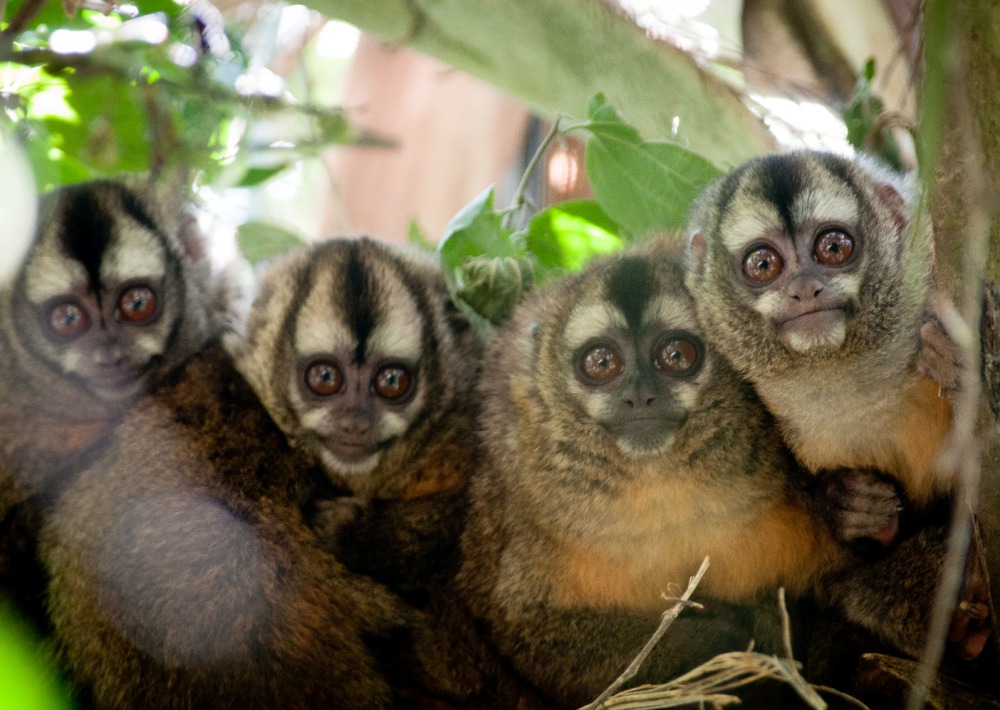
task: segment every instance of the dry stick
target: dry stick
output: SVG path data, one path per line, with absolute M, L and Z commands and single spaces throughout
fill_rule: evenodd
M 944 470 L 957 472 L 956 493 L 941 581 L 937 589 L 928 637 L 907 705 L 907 710 L 919 710 L 924 707 L 943 654 L 954 606 L 962 583 L 971 534 L 976 493 L 981 475 L 980 449 L 975 434 L 981 391 L 979 333 L 989 230 L 989 217 L 985 208 L 991 198 L 978 151 L 979 137 L 966 96 L 959 90 L 951 98 L 952 116 L 966 125 L 961 133 L 964 170 L 969 200 L 963 273 L 965 285 L 961 315 L 950 303 L 942 309 L 942 324 L 959 347 L 962 358 L 961 388 L 955 404 L 955 423 L 952 434 L 939 464 Z M 949 82 L 956 87 L 963 84 Z
M 637 674 L 639 668 L 651 652 L 654 647 L 683 609 L 689 606 L 701 606 L 689 601 L 691 595 L 703 577 L 709 565 L 709 557 L 706 556 L 696 574 L 690 579 L 686 590 L 670 609 L 663 613 L 660 624 L 652 636 L 640 652 L 621 675 L 592 703 L 585 708 L 597 709 L 625 683 Z

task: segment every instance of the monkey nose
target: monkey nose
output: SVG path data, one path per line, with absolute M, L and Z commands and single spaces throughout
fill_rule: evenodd
M 825 285 L 820 279 L 810 276 L 797 278 L 791 281 L 786 288 L 786 292 L 792 300 L 802 303 L 806 303 L 818 299 L 824 289 Z
M 120 345 L 112 344 L 101 345 L 94 350 L 92 358 L 95 365 L 102 368 L 108 368 L 120 366 L 125 361 L 124 353 Z

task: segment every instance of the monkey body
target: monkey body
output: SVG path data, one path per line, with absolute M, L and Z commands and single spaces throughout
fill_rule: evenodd
M 825 535 L 816 533 L 807 507 L 796 500 L 783 473 L 789 465 L 776 454 L 759 463 L 753 474 L 742 477 L 728 475 L 737 460 L 717 455 L 719 440 L 701 440 L 709 430 L 717 437 L 727 436 L 727 426 L 738 432 L 741 405 L 751 406 L 754 398 L 745 391 L 746 399 L 732 408 L 730 421 L 721 420 L 719 400 L 710 410 L 693 414 L 668 453 L 643 462 L 608 457 L 606 449 L 577 470 L 570 461 L 561 461 L 557 446 L 552 447 L 551 428 L 522 410 L 518 418 L 502 416 L 495 419 L 517 423 L 515 451 L 525 452 L 503 468 L 518 466 L 572 483 L 564 487 L 546 487 L 541 495 L 515 488 L 507 505 L 520 511 L 518 520 L 531 516 L 522 534 L 530 536 L 532 528 L 544 528 L 550 553 L 531 557 L 527 564 L 534 566 L 556 563 L 542 575 L 551 581 L 551 601 L 560 605 L 620 606 L 654 612 L 663 608 L 662 593 L 668 584 L 683 584 L 707 555 L 713 562 L 699 589 L 714 597 L 735 601 L 784 584 L 791 591 L 803 591 L 816 571 L 832 564 L 841 552 Z M 598 462 L 608 477 L 592 484 L 600 487 L 600 496 L 578 484 L 593 475 L 590 467 Z M 515 408 L 522 397 L 537 401 L 538 392 L 511 384 L 511 400 Z M 737 381 L 721 371 L 716 385 L 720 396 Z M 559 443 L 579 447 L 573 458 L 586 457 L 587 450 L 579 438 Z M 732 450 L 749 449 L 751 441 L 731 441 Z M 521 574 L 503 574 L 514 585 Z M 580 517 L 567 515 L 566 511 L 579 511 Z
M 931 595 L 914 596 L 912 580 L 936 580 L 945 556 L 942 513 L 955 489 L 955 471 L 937 465 L 954 418 L 944 390 L 918 372 L 923 324 L 931 318 L 931 241 L 915 212 L 906 182 L 864 158 L 847 158 L 819 152 L 801 151 L 753 159 L 708 187 L 691 212 L 688 284 L 710 341 L 754 387 L 775 418 L 793 454 L 808 470 L 875 467 L 896 479 L 912 509 L 910 538 L 899 540 L 899 526 L 887 530 L 891 541 L 901 543 L 882 557 L 822 580 L 820 598 L 843 609 L 849 621 L 861 624 L 885 643 L 916 658 L 921 653 L 930 621 Z M 984 591 L 976 573 L 968 574 L 952 624 L 969 628 L 953 638 L 966 658 L 979 655 L 991 631 L 980 613 Z M 878 593 L 869 580 L 887 580 Z
M 383 707 L 392 697 L 369 642 L 386 638 L 403 626 L 405 614 L 398 602 L 374 582 L 350 573 L 322 549 L 299 512 L 323 474 L 291 448 L 219 347 L 208 349 L 136 406 L 115 432 L 103 455 L 67 485 L 44 519 L 40 540 L 41 557 L 51 578 L 47 597 L 56 654 L 81 694 L 99 708 L 136 707 L 165 708 L 234 706 L 249 707 Z
M 814 514 L 795 477 L 795 465 L 773 430 L 773 422 L 752 391 L 720 358 L 702 347 L 693 305 L 684 289 L 681 265 L 655 247 L 600 263 L 549 287 L 518 308 L 485 357 L 479 387 L 483 402 L 482 429 L 487 458 L 472 480 L 469 518 L 462 542 L 463 564 L 457 581 L 474 614 L 483 620 L 500 652 L 548 699 L 561 707 L 587 702 L 612 682 L 654 630 L 666 605 L 660 594 L 684 586 L 706 555 L 712 562 L 696 592 L 709 610 L 703 615 L 682 613 L 634 682 L 661 682 L 721 652 L 745 649 L 752 639 L 760 648 L 778 650 L 776 603 L 769 593 L 779 585 L 802 591 L 824 572 L 846 563 L 848 555 Z M 652 344 L 656 364 L 651 371 L 644 362 Z
M 203 241 L 192 217 L 175 197 L 138 183 L 105 180 L 78 184 L 50 193 L 42 198 L 34 241 L 16 273 L 0 287 L 0 355 L 5 363 L 0 377 L 0 522 L 0 583 L 6 596 L 43 631 L 46 624 L 40 604 L 44 580 L 35 557 L 35 540 L 40 512 L 71 476 L 95 458 L 109 433 L 139 395 L 202 347 L 215 331 L 218 305 Z
M 870 163 L 816 152 L 803 151 L 752 160 L 708 188 L 695 206 L 691 219 L 693 265 L 686 278 L 711 341 L 753 385 L 775 416 L 794 455 L 809 469 L 873 466 L 897 478 L 918 509 L 951 490 L 954 483 L 935 469 L 935 460 L 952 424 L 951 407 L 936 385 L 916 373 L 921 326 L 929 312 L 931 254 L 929 235 L 911 220 L 907 186 L 897 177 Z

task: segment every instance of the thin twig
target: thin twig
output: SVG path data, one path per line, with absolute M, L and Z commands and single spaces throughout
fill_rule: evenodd
M 629 680 L 635 676 L 640 666 L 644 662 L 660 639 L 685 607 L 690 606 L 689 599 L 709 567 L 710 561 L 707 555 L 696 574 L 690 578 L 686 591 L 676 601 L 674 605 L 662 615 L 660 625 L 640 652 L 621 675 L 592 703 L 587 708 L 597 709 L 620 688 Z
M 547 134 L 543 139 L 525 169 L 514 194 L 511 208 L 504 217 L 504 226 L 507 227 L 512 215 L 517 213 L 526 203 L 526 193 L 530 178 L 548 147 L 559 131 L 560 118 L 557 117 Z

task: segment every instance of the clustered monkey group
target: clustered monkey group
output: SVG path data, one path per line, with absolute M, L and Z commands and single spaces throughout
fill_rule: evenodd
M 694 596 L 702 608 L 683 610 L 629 684 L 664 682 L 721 653 L 749 649 L 783 655 L 786 632 L 776 590 L 788 592 L 796 654 L 807 678 L 849 690 L 863 650 L 918 657 L 926 639 L 955 485 L 935 464 L 953 422 L 946 390 L 918 374 L 922 326 L 933 319 L 930 247 L 905 180 L 868 160 L 802 151 L 753 159 L 711 185 L 695 203 L 685 238 L 652 237 L 529 293 L 485 344 L 453 302 L 434 257 L 361 237 L 301 245 L 258 269 L 251 290 L 211 269 L 203 235 L 178 198 L 141 181 L 97 181 L 64 188 L 43 197 L 33 249 L 0 291 L 0 582 L 6 607 L 30 622 L 81 708 L 574 708 L 588 703 L 615 680 L 659 624 L 667 590 L 684 587 L 706 556 L 711 563 Z M 996 660 L 983 576 L 972 558 L 954 614 L 945 668 L 984 687 Z M 744 698 L 749 706 L 771 707 L 792 697 L 774 689 Z

